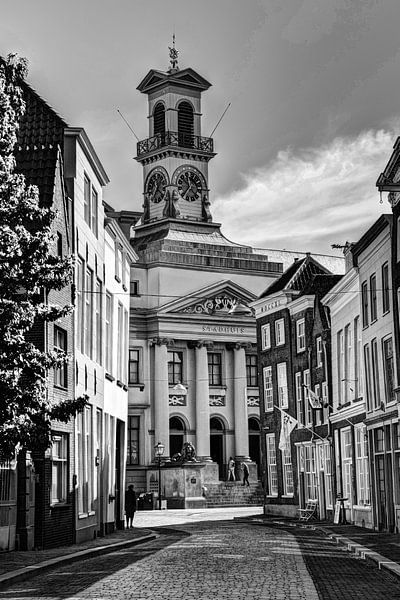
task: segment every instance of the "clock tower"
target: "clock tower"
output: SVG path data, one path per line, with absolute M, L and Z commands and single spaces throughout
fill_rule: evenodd
M 136 89 L 148 96 L 148 108 L 149 138 L 138 142 L 136 160 L 143 165 L 143 225 L 166 219 L 188 220 L 194 222 L 211 222 L 208 182 L 208 161 L 215 156 L 212 139 L 201 135 L 201 94 L 212 85 L 191 68 L 178 69 L 178 55 L 174 41 L 170 53 L 170 68 L 165 72 L 151 69 Z

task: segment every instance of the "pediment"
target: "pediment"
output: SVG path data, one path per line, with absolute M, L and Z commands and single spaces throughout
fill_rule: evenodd
M 213 315 L 226 314 L 238 304 L 242 304 L 247 305 L 255 300 L 256 296 L 251 292 L 229 280 L 225 280 L 216 284 L 202 288 L 180 299 L 169 303 L 163 306 L 158 312 L 171 314 L 171 313 L 207 315 Z
M 180 86 L 184 86 L 198 89 L 203 91 L 208 89 L 211 85 L 211 84 L 190 67 L 176 72 L 164 72 L 152 69 L 147 74 L 136 88 L 143 93 L 148 93 L 158 86 L 166 84 L 172 84 Z

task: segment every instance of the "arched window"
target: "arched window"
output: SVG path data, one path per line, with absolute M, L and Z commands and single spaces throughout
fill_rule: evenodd
M 178 109 L 178 131 L 179 145 L 183 147 L 193 147 L 194 143 L 194 116 L 193 109 L 190 103 L 186 101 L 184 101 L 179 104 Z
M 161 102 L 156 105 L 154 111 L 153 116 L 154 136 L 159 135 L 161 144 L 164 144 L 165 140 L 165 110 L 164 106 Z
M 250 417 L 248 421 L 248 427 L 249 431 L 255 432 L 259 432 L 260 430 L 260 426 L 259 421 L 255 418 Z
M 216 417 L 214 417 L 210 419 L 210 430 L 218 432 L 224 431 L 224 425 L 222 421 L 218 418 Z
M 185 432 L 186 430 L 185 425 L 182 419 L 178 417 L 171 417 L 169 421 L 170 433 L 170 452 L 171 458 L 175 454 L 180 453 L 182 449 L 185 438 Z

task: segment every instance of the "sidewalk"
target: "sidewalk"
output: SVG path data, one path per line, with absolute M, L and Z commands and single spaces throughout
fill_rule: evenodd
M 0 553 L 0 590 L 14 581 L 21 581 L 41 572 L 48 570 L 64 563 L 69 563 L 114 551 L 148 541 L 155 538 L 157 534 L 148 529 L 142 528 L 135 528 L 131 530 L 118 531 L 107 536 L 76 545 L 68 546 L 45 550 L 19 551 Z
M 347 547 L 348 551 L 352 552 L 361 558 L 375 562 L 380 569 L 389 571 L 394 575 L 400 578 L 400 534 L 383 533 L 349 524 L 343 525 L 335 525 L 328 521 L 310 521 L 306 524 L 299 522 L 295 519 L 269 515 L 260 515 L 259 517 L 247 520 L 263 522 L 267 525 L 272 526 L 295 527 L 299 529 L 304 528 L 312 528 L 320 532 L 329 537 L 338 544 Z

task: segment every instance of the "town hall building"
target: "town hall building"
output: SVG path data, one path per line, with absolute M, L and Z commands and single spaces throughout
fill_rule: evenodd
M 149 490 L 149 473 L 154 466 L 154 446 L 160 442 L 164 447 L 163 460 L 165 464 L 181 451 L 184 442 L 193 443 L 199 461 L 205 462 L 202 480 L 211 482 L 226 479 L 228 458 L 233 457 L 238 468 L 235 475 L 240 476 L 240 463 L 247 462 L 250 468 L 250 480 L 256 481 L 260 474 L 260 433 L 259 388 L 256 339 L 256 322 L 249 305 L 294 259 L 304 257 L 303 253 L 261 250 L 229 241 L 221 232 L 221 225 L 213 221 L 210 198 L 208 164 L 215 156 L 213 139 L 202 136 L 201 95 L 212 85 L 192 68 L 178 69 L 176 50 L 170 50 L 171 65 L 167 72 L 151 69 L 137 87 L 148 99 L 149 138 L 138 142 L 136 160 L 143 166 L 143 214 L 126 211 L 115 214 L 139 258 L 131 270 L 130 295 L 129 397 L 127 475 L 127 483 L 133 483 L 139 492 Z M 331 257 L 320 257 L 328 262 Z

